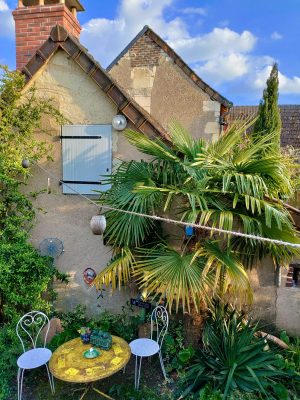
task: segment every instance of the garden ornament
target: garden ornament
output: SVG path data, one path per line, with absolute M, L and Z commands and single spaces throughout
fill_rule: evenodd
M 26 169 L 30 167 L 30 161 L 27 159 L 23 159 L 22 162 L 22 166 L 25 170 Z

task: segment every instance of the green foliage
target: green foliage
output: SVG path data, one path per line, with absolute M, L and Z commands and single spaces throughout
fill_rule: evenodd
M 289 347 L 285 352 L 285 357 L 286 367 L 289 369 L 295 370 L 296 372 L 300 374 L 300 337 L 294 338 L 288 336 L 286 331 L 282 331 L 280 334 L 280 339 L 284 341 Z
M 281 379 L 291 376 L 280 367 L 282 364 L 282 357 L 274 352 L 266 348 L 266 344 L 263 338 L 257 338 L 255 334 L 257 329 L 256 325 L 252 326 L 249 321 L 245 322 L 244 314 L 235 310 L 231 310 L 229 306 L 217 306 L 206 323 L 203 332 L 203 344 L 204 346 L 195 362 L 189 369 L 186 376 L 186 383 L 188 387 L 184 395 L 192 391 L 197 393 L 206 383 L 211 383 L 213 388 L 221 390 L 223 395 L 222 399 L 227 399 L 230 394 L 237 389 L 243 392 L 254 392 L 266 395 L 269 386 L 273 385 Z M 284 391 L 278 385 L 278 390 Z
M 119 385 L 115 385 L 110 389 L 109 394 L 114 397 L 119 399 L 126 400 L 159 400 L 162 398 L 160 394 L 156 391 L 147 387 L 142 387 L 137 391 L 134 387 L 134 385 L 122 384 L 117 384 Z M 167 396 L 163 396 L 165 397 L 163 398 L 167 400 Z
M 253 136 L 254 140 L 258 140 L 262 135 L 267 135 L 272 132 L 276 133 L 273 139 L 272 147 L 278 152 L 280 151 L 280 144 L 281 122 L 280 113 L 278 105 L 278 88 L 279 84 L 278 73 L 278 67 L 276 63 L 275 63 L 272 68 L 270 75 L 267 81 L 267 86 L 264 90 L 263 94 L 263 98 L 259 106 L 258 118 L 254 126 L 254 131 Z
M 14 240 L 22 240 L 22 238 L 26 237 L 26 231 L 31 227 L 31 223 L 34 217 L 34 210 L 30 201 L 24 194 L 22 194 L 19 188 L 21 183 L 9 177 L 2 173 L 1 162 L 1 157 L 0 159 L 0 232 L 0 240 L 8 242 Z
M 199 395 L 199 400 L 222 400 L 222 394 L 220 390 L 216 390 L 211 387 L 211 385 L 207 385 L 202 389 L 200 390 Z
M 134 314 L 130 308 L 123 307 L 121 314 L 112 314 L 107 311 L 101 313 L 94 323 L 96 327 L 99 327 L 100 329 L 108 331 L 112 334 L 121 337 L 128 342 L 129 342 L 137 337 L 138 329 L 139 325 L 143 322 L 144 317 L 141 315 Z
M 47 289 L 50 282 L 57 275 L 57 271 L 53 266 L 52 258 L 42 256 L 29 244 L 24 241 L 20 241 L 15 243 L 10 243 L 0 242 L 0 315 L 1 321 L 9 321 L 13 320 L 15 316 L 21 315 L 30 310 L 35 309 L 49 312 L 50 308 L 49 302 L 43 298 L 43 294 Z
M 125 132 L 129 142 L 142 152 L 152 157 L 151 161 L 123 161 L 106 181 L 112 189 L 100 195 L 99 203 L 103 203 L 132 212 L 154 214 L 229 231 L 237 230 L 247 234 L 258 235 L 267 238 L 299 243 L 299 238 L 291 217 L 280 199 L 293 196 L 294 186 L 289 165 L 284 157 L 271 149 L 277 133 L 270 132 L 254 141 L 243 133 L 254 123 L 247 121 L 242 125 L 234 125 L 215 142 L 192 138 L 186 130 L 176 123 L 171 124 L 169 142 L 163 142 L 160 138 L 151 139 L 140 133 L 129 130 Z M 111 284 L 114 289 L 128 282 L 134 276 L 140 289 L 147 288 L 149 297 L 162 298 L 166 292 L 169 309 L 174 305 L 188 310 L 191 302 L 198 310 L 203 299 L 208 300 L 214 294 L 224 298 L 228 293 L 245 301 L 252 299 L 250 286 L 246 270 L 268 255 L 281 264 L 300 254 L 298 249 L 216 232 L 211 235 L 203 229 L 196 229 L 194 238 L 186 244 L 183 230 L 169 226 L 167 233 L 172 235 L 167 247 L 161 234 L 167 225 L 147 218 L 112 211 L 108 211 L 107 218 L 106 240 L 113 248 L 115 255 L 111 262 L 95 279 L 96 288 Z
M 169 327 L 163 343 L 162 351 L 166 370 L 169 373 L 174 370 L 180 372 L 184 370 L 193 358 L 195 354 L 195 350 L 191 346 L 187 347 L 184 346 L 184 338 L 183 325 L 181 320 L 178 321 L 170 319 L 169 323 Z
M 16 361 L 18 357 L 22 352 L 21 344 L 16 334 L 15 327 L 16 329 L 17 320 L 16 318 L 10 322 L 4 325 L 0 325 L 0 355 L 1 353 L 0 362 L 0 400 L 7 400 L 11 392 L 14 387 L 12 384 L 16 378 L 17 370 L 17 366 Z

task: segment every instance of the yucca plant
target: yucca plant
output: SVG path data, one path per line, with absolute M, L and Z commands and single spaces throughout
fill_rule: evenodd
M 299 239 L 291 217 L 281 200 L 291 197 L 294 189 L 289 165 L 280 154 L 269 151 L 273 134 L 266 135 L 254 143 L 244 132 L 253 122 L 245 121 L 243 125 L 234 125 L 214 143 L 200 139 L 193 139 L 189 133 L 177 123 L 171 123 L 169 142 L 151 138 L 129 129 L 124 133 L 130 143 L 147 156 L 150 161 L 125 161 L 120 163 L 111 176 L 107 177 L 106 183 L 111 185 L 110 191 L 100 194 L 99 202 L 122 210 L 151 215 L 155 214 L 205 226 L 284 240 L 299 244 Z M 140 288 L 146 288 L 149 295 L 167 299 L 170 308 L 174 305 L 189 310 L 191 305 L 198 311 L 202 304 L 213 295 L 223 297 L 229 294 L 251 298 L 251 291 L 246 270 L 268 254 L 280 262 L 287 261 L 300 252 L 297 249 L 216 232 L 209 233 L 205 230 L 196 229 L 194 237 L 187 242 L 182 227 L 158 222 L 149 218 L 109 210 L 106 214 L 107 219 L 106 242 L 113 247 L 114 257 L 93 283 L 99 287 L 110 284 L 115 288 L 124 284 L 134 276 Z
M 257 325 L 245 320 L 245 315 L 241 312 L 231 309 L 229 305 L 224 306 L 216 305 L 215 309 L 206 322 L 203 333 L 203 349 L 199 351 L 198 357 L 194 363 L 189 369 L 184 379 L 186 388 L 181 397 L 182 399 L 190 393 L 200 393 L 202 388 L 208 383 L 214 388 L 221 391 L 223 394 L 222 398 L 226 399 L 232 391 L 238 390 L 242 392 L 256 392 L 266 395 L 267 388 L 278 380 L 290 376 L 279 367 L 283 362 L 281 356 L 268 348 L 264 339 L 256 337 Z M 272 398 L 271 394 L 268 398 Z

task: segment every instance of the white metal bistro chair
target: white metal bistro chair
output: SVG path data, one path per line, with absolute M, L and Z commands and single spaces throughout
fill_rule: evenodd
M 169 319 L 168 313 L 165 307 L 161 306 L 157 306 L 152 312 L 151 317 L 151 339 L 145 338 L 140 338 L 133 341 L 129 343 L 131 350 L 132 354 L 136 357 L 135 364 L 135 388 L 138 389 L 139 387 L 140 376 L 142 359 L 144 357 L 149 357 L 158 354 L 163 374 L 165 379 L 167 379 L 162 357 L 161 350 L 162 344 L 166 333 L 168 329 Z M 154 333 L 156 336 L 156 340 L 154 340 Z M 139 364 L 138 361 L 138 357 L 140 357 Z
M 45 364 L 50 384 L 51 392 L 55 392 L 53 377 L 48 368 L 48 362 L 51 358 L 52 352 L 45 347 L 50 325 L 48 317 L 43 312 L 37 311 L 31 311 L 23 316 L 18 322 L 16 328 L 16 332 L 21 342 L 23 350 L 23 354 L 17 359 L 18 371 L 17 377 L 18 385 L 18 400 L 22 400 L 22 392 L 24 372 L 25 370 L 34 369 L 44 365 Z M 37 347 L 37 341 L 43 328 L 47 323 L 47 326 L 43 342 L 43 347 Z M 30 349 L 26 351 L 26 347 L 27 342 L 23 341 L 25 336 L 29 343 Z

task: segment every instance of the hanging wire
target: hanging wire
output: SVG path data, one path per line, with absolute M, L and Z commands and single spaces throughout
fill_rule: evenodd
M 255 235 L 243 233 L 244 232 L 234 231 L 228 230 L 215 227 L 211 227 L 199 224 L 181 221 L 168 218 L 161 217 L 157 215 L 152 214 L 148 214 L 125 210 L 103 204 L 99 204 L 85 195 L 80 193 L 72 187 L 56 176 L 48 170 L 39 165 L 38 163 L 33 161 L 34 164 L 47 175 L 51 177 L 60 183 L 63 184 L 79 196 L 83 198 L 98 208 L 102 208 L 111 211 L 115 211 L 126 214 L 154 220 L 171 224 L 181 225 L 187 227 L 193 227 L 193 228 L 206 230 L 212 232 L 222 233 L 224 234 L 236 236 L 258 241 L 271 243 L 286 246 L 297 248 L 300 248 L 300 244 L 294 243 L 273 239 L 263 237 Z

